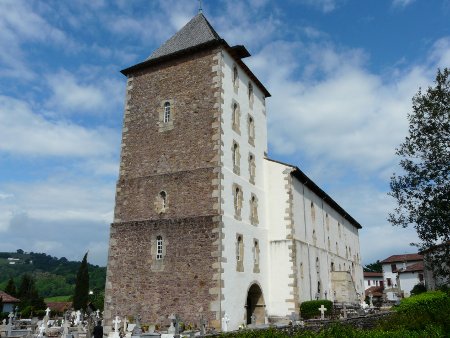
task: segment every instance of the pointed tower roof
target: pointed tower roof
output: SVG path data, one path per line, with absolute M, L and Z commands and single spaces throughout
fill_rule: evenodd
M 260 87 L 266 97 L 270 97 L 271 95 L 264 86 L 241 59 L 251 56 L 248 50 L 242 45 L 237 45 L 232 47 L 223 39 L 219 35 L 201 12 L 193 18 L 183 27 L 160 47 L 156 50 L 144 61 L 122 70 L 121 73 L 127 75 L 135 71 L 150 67 L 188 54 L 194 53 L 201 50 L 222 46 L 236 61 L 254 82 L 258 86 Z
M 202 13 L 200 13 L 193 18 L 174 35 L 155 51 L 153 52 L 147 60 L 157 59 L 157 58 L 175 53 L 207 43 L 214 41 L 222 41 L 220 37 L 210 24 Z

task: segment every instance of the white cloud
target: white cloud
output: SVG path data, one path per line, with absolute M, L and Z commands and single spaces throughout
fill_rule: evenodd
M 415 0 L 393 0 L 392 2 L 392 6 L 395 7 L 400 8 L 404 8 L 412 4 Z
M 105 112 L 111 113 L 116 107 L 120 105 L 123 100 L 123 82 L 106 78 L 99 75 L 97 78 L 85 78 L 87 77 L 78 78 L 73 74 L 63 70 L 55 74 L 48 75 L 47 80 L 52 92 L 47 104 L 51 108 L 57 109 L 61 112 L 81 113 L 86 112 L 97 114 Z
M 307 5 L 312 6 L 319 9 L 325 13 L 328 13 L 333 11 L 337 8 L 339 4 L 339 0 L 301 0 L 301 2 Z
M 27 65 L 25 54 L 22 45 L 26 43 L 35 42 L 50 44 L 54 43 L 67 45 L 70 41 L 63 31 L 51 25 L 41 16 L 32 9 L 29 2 L 18 0 L 4 0 L 0 2 L 0 52 L 0 75 L 4 76 L 17 78 L 23 80 L 27 80 L 35 76 L 34 72 Z
M 80 157 L 109 156 L 118 151 L 118 134 L 114 131 L 103 127 L 89 129 L 64 120 L 60 121 L 47 120 L 34 112 L 28 103 L 6 96 L 0 96 L 0 151 L 6 152 L 16 155 L 33 155 L 40 156 L 45 155 L 71 157 Z

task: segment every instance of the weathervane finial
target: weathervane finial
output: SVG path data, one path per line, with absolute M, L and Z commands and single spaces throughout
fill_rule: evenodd
M 198 12 L 198 13 L 202 13 L 202 0 L 198 0 L 199 7 Z

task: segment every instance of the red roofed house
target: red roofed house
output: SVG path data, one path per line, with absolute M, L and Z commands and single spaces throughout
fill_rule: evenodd
M 381 261 L 382 265 L 384 284 L 385 288 L 384 292 L 387 300 L 394 301 L 404 297 L 409 297 L 411 291 L 416 284 L 424 282 L 423 273 L 423 256 L 417 253 L 412 254 L 394 255 Z
M 14 308 L 14 306 L 17 306 L 20 302 L 20 300 L 0 290 L 0 298 L 2 299 L 3 307 L 4 308 L 0 308 L 0 312 L 13 312 Z
M 364 282 L 364 290 L 366 290 L 371 287 L 375 286 L 376 287 L 382 287 L 382 289 L 384 285 L 383 278 L 383 273 L 381 272 L 363 272 Z

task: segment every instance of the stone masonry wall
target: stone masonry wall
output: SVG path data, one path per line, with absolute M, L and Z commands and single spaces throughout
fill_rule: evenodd
M 114 222 L 111 226 L 105 300 L 105 331 L 109 329 L 112 317 L 117 314 L 123 316 L 140 314 L 144 323 L 168 324 L 167 316 L 172 313 L 179 314 L 185 323 L 198 321 L 200 313 L 215 327 L 220 326 L 220 240 L 220 217 L 218 188 L 220 179 L 218 133 L 220 115 L 218 110 L 217 65 L 217 48 L 197 52 L 138 71 L 128 76 L 123 129 L 119 180 L 117 184 Z M 163 107 L 166 101 L 171 102 L 171 122 L 167 125 L 162 125 Z M 164 241 L 164 259 L 156 260 L 156 236 L 161 236 Z M 162 190 L 167 194 L 167 205 L 163 212 L 158 207 L 158 195 Z
M 173 193 L 169 193 L 169 208 L 177 206 L 176 212 L 169 212 L 164 217 L 185 216 L 193 214 L 211 214 L 215 199 L 209 194 L 205 194 L 206 187 L 211 188 L 211 176 L 204 171 L 193 171 L 217 167 L 217 152 L 212 141 L 214 133 L 213 123 L 217 121 L 216 104 L 213 66 L 218 62 L 213 59 L 216 50 L 195 53 L 187 57 L 160 64 L 138 72 L 129 77 L 129 82 L 123 128 L 120 173 L 116 195 L 115 221 L 129 221 L 139 219 L 159 219 L 160 215 L 153 209 L 154 197 L 162 190 L 179 191 L 182 182 L 185 194 L 177 200 Z M 162 102 L 171 100 L 172 104 L 173 129 L 161 132 L 159 128 Z
M 121 223 L 111 225 L 108 276 L 105 299 L 105 317 L 111 318 L 116 315 L 129 316 L 141 315 L 141 322 L 165 325 L 169 324 L 168 316 L 172 313 L 178 314 L 182 319 L 184 323 L 198 323 L 201 312 L 208 321 L 215 321 L 215 313 L 210 310 L 210 303 L 215 299 L 215 295 L 210 294 L 210 289 L 215 288 L 217 283 L 210 277 L 214 274 L 213 263 L 217 260 L 209 253 L 217 247 L 213 244 L 217 238 L 218 233 L 213 231 L 217 226 L 213 216 L 207 216 L 174 220 L 159 220 Z M 154 265 L 160 262 L 153 260 L 154 242 L 155 234 L 163 236 L 166 247 L 163 261 L 165 267 L 161 270 L 154 271 Z

